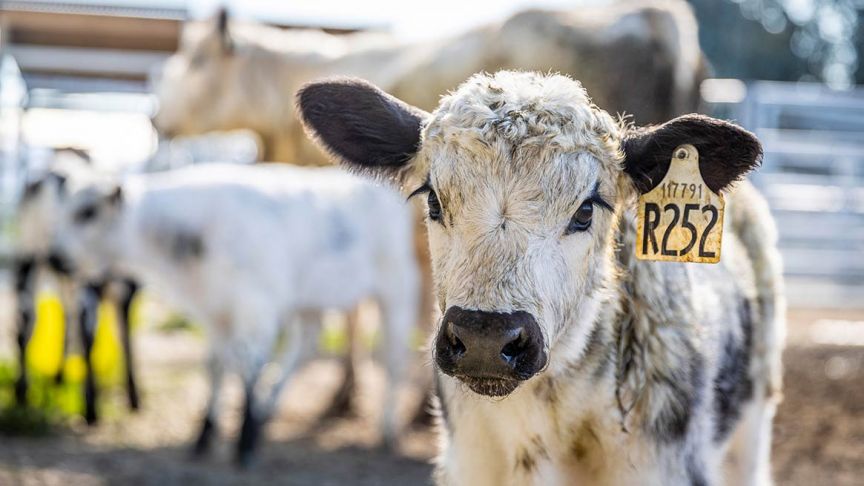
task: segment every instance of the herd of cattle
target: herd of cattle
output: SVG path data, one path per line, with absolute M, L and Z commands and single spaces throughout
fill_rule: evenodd
M 435 479 L 440 484 L 770 484 L 771 421 L 781 395 L 780 358 L 784 340 L 785 305 L 775 229 L 763 198 L 742 178 L 760 163 L 761 147 L 753 135 L 732 124 L 697 114 L 699 84 L 709 70 L 698 46 L 696 24 L 686 3 L 668 0 L 561 11 L 527 11 L 448 40 L 406 45 L 380 34 L 330 35 L 315 31 L 287 31 L 230 22 L 225 12 L 185 28 L 179 52 L 168 61 L 155 85 L 161 106 L 153 121 L 162 136 L 194 135 L 215 130 L 251 129 L 261 137 L 263 160 L 290 163 L 247 166 L 208 164 L 173 171 L 117 177 L 66 160 L 29 185 L 21 202 L 18 263 L 19 343 L 23 351 L 32 330 L 35 280 L 43 273 L 59 279 L 72 330 L 80 330 L 86 352 L 92 344 L 96 301 L 111 295 L 127 312 L 139 283 L 157 291 L 206 328 L 211 350 L 207 365 L 211 390 L 194 451 L 205 454 L 216 430 L 220 384 L 227 371 L 242 376 L 246 402 L 236 451 L 239 464 L 248 465 L 285 382 L 315 351 L 323 311 L 344 310 L 351 330 L 357 327 L 359 303 L 373 300 L 379 310 L 389 394 L 381 423 L 381 439 L 390 445 L 399 437 L 394 398 L 410 357 L 410 335 L 417 326 L 429 335 L 441 437 Z M 687 144 L 698 150 L 700 170 L 710 190 L 727 195 L 722 260 L 717 266 L 636 260 L 635 200 L 660 182 L 676 149 Z M 128 335 L 124 325 L 130 406 L 138 406 Z M 96 421 L 96 390 L 90 372 L 85 387 L 88 422 Z M 345 383 L 336 406 L 349 406 L 354 373 L 348 357 Z M 404 199 L 426 199 L 422 218 Z M 26 373 L 22 373 L 16 395 L 26 401 Z M 314 167 L 328 164 L 328 156 L 349 169 Z M 263 369 L 279 371 L 262 381 Z

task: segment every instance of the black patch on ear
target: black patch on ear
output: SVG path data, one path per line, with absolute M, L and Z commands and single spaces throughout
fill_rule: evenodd
M 351 167 L 372 172 L 398 172 L 413 158 L 419 147 L 421 130 L 429 114 L 405 103 L 361 79 L 342 78 L 310 83 L 300 89 L 296 96 L 297 109 L 308 134 L 321 146 L 341 162 Z
M 717 194 L 734 182 L 742 178 L 761 163 L 762 146 L 753 134 L 734 124 L 702 115 L 691 114 L 679 117 L 659 126 L 631 129 L 624 138 L 623 147 L 625 154 L 624 171 L 630 176 L 640 193 L 647 193 L 660 183 L 667 171 L 675 148 L 683 144 L 691 144 L 698 150 L 700 172 L 708 187 Z

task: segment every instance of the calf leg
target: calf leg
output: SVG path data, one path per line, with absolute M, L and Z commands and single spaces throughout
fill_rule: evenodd
M 26 406 L 27 396 L 28 383 L 26 365 L 26 348 L 32 335 L 35 316 L 34 309 L 33 281 L 35 276 L 35 262 L 31 259 L 22 259 L 16 262 L 15 277 L 15 283 L 17 306 L 17 342 L 19 353 L 19 375 L 16 382 L 15 391 L 16 403 L 21 406 Z
M 239 467 L 246 468 L 251 465 L 255 450 L 259 441 L 260 432 L 264 422 L 263 417 L 258 415 L 259 408 L 256 403 L 255 394 L 255 387 L 263 364 L 256 359 L 253 363 L 248 363 L 248 368 L 243 374 L 244 398 L 243 420 L 236 451 L 236 462 Z
M 400 299 L 382 299 L 382 313 L 384 328 L 384 338 L 385 362 L 388 381 L 381 421 L 379 425 L 384 446 L 389 449 L 395 448 L 398 430 L 396 411 L 396 400 L 399 388 L 404 379 L 406 366 L 410 352 L 410 335 L 416 316 L 416 305 L 414 300 L 404 297 Z
M 96 410 L 97 392 L 93 370 L 91 353 L 95 336 L 95 328 L 97 324 L 97 311 L 103 289 L 103 284 L 96 284 L 85 287 L 81 297 L 82 301 L 80 306 L 79 317 L 80 334 L 82 339 L 85 368 L 84 396 L 85 400 L 85 420 L 90 425 L 96 424 L 98 418 Z
M 295 370 L 314 354 L 316 333 L 310 331 L 305 319 L 289 321 L 285 337 L 287 342 L 280 354 L 273 361 L 278 367 L 278 374 L 265 399 L 261 400 L 258 416 L 265 422 L 271 418 L 277 409 L 279 397 L 284 387 L 293 374 Z
M 78 301 L 81 297 L 81 290 L 70 277 L 63 275 L 58 275 L 58 281 L 64 319 L 64 336 L 61 354 L 61 359 L 54 380 L 57 385 L 63 382 L 65 363 L 69 355 L 69 352 L 75 331 L 75 317 L 78 313 Z
M 130 314 L 132 301 L 137 293 L 138 289 L 137 283 L 131 280 L 126 280 L 124 287 L 124 291 L 120 305 L 121 308 L 119 314 L 122 344 L 124 353 L 124 360 L 126 375 L 127 394 L 129 406 L 131 410 L 138 410 L 139 406 L 139 399 L 135 376 L 134 367 L 133 352 L 131 344 Z
M 255 392 L 266 358 L 270 355 L 278 335 L 280 321 L 267 301 L 251 300 L 239 306 L 234 317 L 234 324 L 232 328 L 236 331 L 231 348 L 235 355 L 244 384 L 245 400 L 242 425 L 236 451 L 236 461 L 239 466 L 245 468 L 251 465 L 264 421 L 264 417 L 260 416 L 260 407 L 257 402 Z
M 352 415 L 355 411 L 354 399 L 356 388 L 356 363 L 359 351 L 358 330 L 360 323 L 360 313 L 359 306 L 346 314 L 346 336 L 348 348 L 343 360 L 344 377 L 325 415 L 329 417 L 340 417 Z
M 192 451 L 193 457 L 199 457 L 204 455 L 209 451 L 213 437 L 217 431 L 218 409 L 220 392 L 223 381 L 225 368 L 224 359 L 218 355 L 215 346 L 210 352 L 207 363 L 207 368 L 210 385 L 210 393 L 206 407 L 199 434 Z

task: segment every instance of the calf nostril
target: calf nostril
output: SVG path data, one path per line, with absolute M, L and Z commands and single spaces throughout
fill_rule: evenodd
M 520 328 L 516 337 L 505 345 L 501 350 L 501 356 L 504 360 L 506 362 L 511 365 L 515 365 L 515 361 L 525 350 L 529 342 L 527 334 L 524 328 Z
M 445 330 L 445 336 L 450 348 L 450 352 L 452 356 L 460 356 L 464 354 L 466 350 L 465 346 L 456 333 L 452 322 L 447 322 Z

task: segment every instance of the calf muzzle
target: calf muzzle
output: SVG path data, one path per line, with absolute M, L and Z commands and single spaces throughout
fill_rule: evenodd
M 504 396 L 515 390 L 519 383 L 530 378 L 545 367 L 547 360 L 542 334 L 539 326 L 532 315 L 523 311 L 508 313 L 491 312 L 450 307 L 445 313 L 435 344 L 435 357 L 437 365 L 445 374 L 458 378 L 476 392 L 487 396 Z

